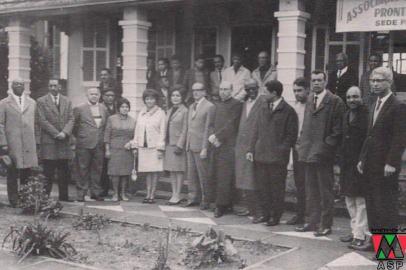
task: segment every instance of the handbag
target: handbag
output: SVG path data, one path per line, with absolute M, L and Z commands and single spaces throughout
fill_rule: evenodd
M 134 160 L 133 169 L 131 175 L 131 180 L 134 182 L 136 182 L 138 178 L 136 168 L 136 157 L 135 155 Z

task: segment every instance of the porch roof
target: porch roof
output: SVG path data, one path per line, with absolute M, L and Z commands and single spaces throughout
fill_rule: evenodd
M 101 6 L 106 5 L 112 5 L 116 4 L 121 6 L 124 5 L 138 5 L 159 3 L 174 2 L 181 1 L 179 0 L 2 0 L 0 3 L 0 14 L 7 14 L 7 15 L 11 14 L 41 11 L 63 10 L 72 9 L 85 8 Z

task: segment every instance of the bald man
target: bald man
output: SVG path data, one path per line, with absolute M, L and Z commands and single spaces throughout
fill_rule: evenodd
M 108 112 L 106 107 L 98 102 L 100 99 L 100 91 L 96 88 L 91 88 L 87 90 L 87 102 L 75 108 L 73 112 L 74 116 L 74 125 L 72 133 L 76 138 L 76 150 L 75 163 L 77 171 L 77 184 L 78 201 L 104 200 L 100 197 L 101 191 L 100 183 L 104 153 L 104 147 L 103 138 Z
M 359 247 L 363 245 L 367 234 L 369 234 L 365 198 L 365 181 L 364 176 L 357 171 L 357 165 L 362 146 L 366 137 L 368 126 L 368 108 L 363 104 L 361 91 L 358 87 L 354 86 L 349 88 L 346 94 L 347 111 L 343 114 L 343 138 L 339 153 L 340 153 L 340 180 L 341 192 L 345 197 L 346 204 L 351 220 L 351 234 L 339 238 L 343 242 L 349 242 L 349 248 Z
M 209 145 L 208 138 L 210 134 L 212 134 L 213 125 L 214 105 L 205 98 L 207 91 L 206 86 L 202 83 L 197 82 L 192 85 L 192 94 L 194 101 L 189 107 L 188 118 L 188 127 L 186 143 L 188 182 L 188 200 L 185 207 L 188 207 L 200 204 L 200 208 L 203 210 L 208 209 L 211 198 L 211 190 L 209 187 L 209 170 L 208 151 Z
M 253 79 L 250 79 L 245 82 L 245 90 L 247 94 L 247 99 L 243 104 L 242 112 L 240 118 L 238 134 L 237 136 L 235 150 L 235 164 L 236 184 L 236 188 L 241 191 L 244 198 L 243 203 L 246 209 L 236 215 L 245 216 L 250 215 L 254 217 L 253 222 L 254 223 L 262 222 L 258 219 L 261 215 L 258 211 L 258 194 L 255 183 L 254 167 L 252 162 L 248 161 L 246 158 L 246 153 L 248 152 L 249 142 L 259 110 L 264 99 L 258 95 L 258 85 L 257 81 Z
M 3 153 L 11 157 L 12 163 L 8 169 L 7 182 L 7 189 L 8 197 L 11 207 L 17 207 L 19 202 L 18 191 L 18 183 L 17 178 L 20 178 L 20 184 L 25 184 L 31 174 L 31 169 L 38 166 L 37 151 L 36 145 L 38 142 L 38 131 L 35 118 L 36 110 L 36 102 L 24 93 L 24 81 L 18 78 L 13 80 L 11 84 L 11 90 L 8 97 L 0 101 L 0 146 Z
M 220 217 L 232 206 L 232 202 L 234 191 L 235 176 L 234 171 L 234 152 L 240 116 L 242 109 L 242 103 L 233 97 L 233 83 L 224 80 L 219 87 L 219 92 L 220 100 L 215 102 L 214 127 L 212 134 L 209 137 L 209 141 L 213 146 L 213 169 L 214 167 L 213 177 L 215 188 L 216 199 L 215 201 L 216 207 L 214 215 L 216 217 Z

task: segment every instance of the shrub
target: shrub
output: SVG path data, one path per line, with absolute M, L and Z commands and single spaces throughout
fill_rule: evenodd
M 84 214 L 81 212 L 77 219 L 72 225 L 76 230 L 99 230 L 103 228 L 107 225 L 111 223 L 111 220 L 103 215 L 94 214 L 88 213 Z
M 61 203 L 50 198 L 49 197 L 44 188 L 44 176 L 39 175 L 37 176 L 31 176 L 28 180 L 27 184 L 23 185 L 22 186 L 19 192 L 20 202 L 19 200 L 19 205 L 23 210 L 24 213 L 33 214 L 39 214 L 47 218 L 52 217 L 58 217 L 63 207 Z
M 39 223 L 37 225 L 29 224 L 18 229 L 11 227 L 9 232 L 4 239 L 2 246 L 4 247 L 5 242 L 9 239 L 12 243 L 12 249 L 20 258 L 19 263 L 23 261 L 28 255 L 43 255 L 55 258 L 69 258 L 76 253 L 76 251 L 71 244 L 67 243 L 66 239 L 69 235 L 69 233 L 58 232 L 48 228 L 46 225 Z
M 211 228 L 202 236 L 196 238 L 193 242 L 190 248 L 185 251 L 186 255 L 183 259 L 183 264 L 193 269 L 197 269 L 203 267 L 214 267 L 217 265 L 224 263 L 230 263 L 237 262 L 241 264 L 242 261 L 233 245 L 233 241 L 231 237 L 227 235 L 225 235 L 223 231 L 217 231 Z

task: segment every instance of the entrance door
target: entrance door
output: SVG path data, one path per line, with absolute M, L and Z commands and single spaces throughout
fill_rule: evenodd
M 272 48 L 272 25 L 262 25 L 260 26 L 240 26 L 232 28 L 232 53 L 238 53 L 243 55 L 244 61 L 244 66 L 253 71 L 257 66 L 257 56 L 260 51 L 267 51 L 271 56 Z

